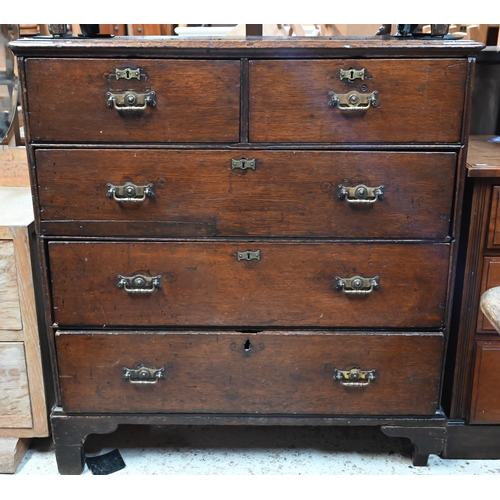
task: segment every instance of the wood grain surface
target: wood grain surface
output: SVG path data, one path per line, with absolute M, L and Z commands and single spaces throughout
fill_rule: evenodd
M 26 63 L 30 134 L 32 141 L 65 142 L 214 142 L 235 142 L 239 141 L 240 85 L 240 61 L 134 60 L 93 59 L 89 60 L 29 59 Z M 117 92 L 132 90 L 139 92 L 156 91 L 156 108 L 149 107 L 143 111 L 126 113 L 107 107 L 107 91 Z M 141 80 L 116 80 L 113 76 L 117 69 L 141 68 Z M 53 89 L 58 89 L 56 97 Z
M 500 372 L 498 368 L 500 361 L 500 341 L 493 341 L 489 342 L 481 341 L 477 341 L 476 344 L 474 379 L 471 400 L 471 423 L 482 424 L 496 424 L 500 423 L 500 393 L 496 389 L 500 383 Z
M 250 142 L 351 143 L 414 143 L 459 142 L 461 137 L 462 113 L 466 82 L 467 62 L 459 59 L 433 60 L 423 58 L 416 60 L 323 60 L 279 61 L 269 60 L 249 61 L 250 87 Z M 339 94 L 346 94 L 353 89 L 364 95 L 378 90 L 380 104 L 365 111 L 342 111 L 337 107 L 329 107 L 329 90 Z M 340 69 L 366 69 L 366 80 L 355 80 L 353 84 L 339 78 Z
M 15 428 L 24 428 L 32 426 L 32 421 L 26 363 L 23 343 L 13 342 L 2 342 L 0 345 L 0 427 Z
M 239 326 L 247 328 L 269 326 L 378 327 L 439 328 L 443 322 L 448 274 L 449 244 L 383 243 L 318 243 L 247 241 L 237 242 L 204 241 L 192 242 L 133 242 L 124 243 L 76 242 L 49 242 L 49 253 L 55 322 L 60 326 L 94 325 L 99 326 Z M 162 276 L 162 287 L 151 293 L 129 293 L 117 287 L 118 275 L 133 276 Z M 367 295 L 349 295 L 336 288 L 336 277 L 351 278 L 358 275 L 367 278 L 380 277 L 380 288 Z M 260 250 L 260 260 L 237 261 L 237 253 Z
M 240 333 L 164 332 L 92 333 L 59 331 L 56 337 L 64 409 L 69 412 L 151 412 L 250 413 L 266 414 L 273 413 L 356 415 L 432 415 L 437 408 L 441 352 L 443 340 L 442 334 L 368 334 L 317 332 Z M 333 380 L 334 369 L 349 370 L 356 367 L 362 370 L 375 370 L 375 380 L 365 387 L 346 387 Z M 154 384 L 133 384 L 123 378 L 123 367 L 135 369 L 141 363 L 148 367 L 163 368 L 165 377 Z
M 155 150 L 71 150 L 36 150 L 37 174 L 42 221 L 107 221 L 121 221 L 126 223 L 114 229 L 114 234 L 126 235 L 131 221 L 201 223 L 212 225 L 216 236 L 246 236 L 428 238 L 445 238 L 449 233 L 456 161 L 456 153 L 429 153 L 294 151 L 235 150 L 231 151 Z M 371 204 L 354 204 L 338 198 L 340 184 L 351 187 L 362 184 L 372 187 L 384 186 L 384 199 Z M 153 184 L 154 198 L 148 198 L 143 202 L 118 202 L 107 196 L 109 184 L 123 187 L 128 181 L 140 186 Z M 232 169 L 232 160 L 255 159 L 255 170 Z M 150 225 L 143 225 L 143 236 L 151 235 Z M 166 230 L 164 236 L 176 236 Z
M 12 240 L 0 240 L 0 330 L 22 330 L 21 314 L 19 294 L 17 272 L 15 258 L 15 250 Z

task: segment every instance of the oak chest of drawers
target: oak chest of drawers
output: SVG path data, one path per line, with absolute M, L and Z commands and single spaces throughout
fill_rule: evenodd
M 380 425 L 386 434 L 408 436 L 414 443 L 414 464 L 426 463 L 429 453 L 440 453 L 445 419 L 439 405 L 460 214 L 470 90 L 475 52 L 482 46 L 474 42 L 440 41 L 296 39 L 288 40 L 244 39 L 181 40 L 172 38 L 114 40 L 24 40 L 12 44 L 22 69 L 24 103 L 40 248 L 45 264 L 46 313 L 50 328 L 55 382 L 59 398 L 51 419 L 60 473 L 79 473 L 83 465 L 83 441 L 88 434 L 110 432 L 120 424 L 193 423 L 279 425 Z

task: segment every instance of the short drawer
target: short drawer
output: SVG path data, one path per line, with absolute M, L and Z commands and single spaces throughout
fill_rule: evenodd
M 476 341 L 475 352 L 475 360 L 473 386 L 471 402 L 471 406 L 470 423 L 481 424 L 500 424 L 500 393 L 498 389 L 500 385 L 500 341 Z
M 500 192 L 500 186 L 493 186 L 492 189 L 491 207 L 489 223 L 487 244 L 488 248 L 495 249 L 500 248 L 500 206 L 499 202 Z
M 249 132 L 251 142 L 354 143 L 414 143 L 459 142 L 461 137 L 462 117 L 468 63 L 464 60 L 449 59 L 441 60 L 434 59 L 326 60 L 252 60 L 249 64 L 250 92 L 250 115 Z
M 480 295 L 482 295 L 486 290 L 500 285 L 500 257 L 484 257 L 483 262 L 483 268 Z M 492 333 L 496 335 L 497 333 L 495 329 L 481 311 L 479 307 L 478 308 L 477 333 Z
M 198 326 L 286 326 L 440 328 L 444 317 L 450 244 L 382 243 L 325 243 L 241 241 L 225 242 L 204 240 L 184 242 L 49 242 L 49 253 L 55 322 L 60 326 Z
M 427 153 L 235 150 L 231 151 L 137 150 L 92 150 L 36 150 L 36 159 L 42 222 L 59 221 L 58 234 L 101 235 L 144 235 L 185 236 L 178 233 L 180 225 L 194 237 L 201 226 L 205 228 L 205 235 L 222 236 L 242 236 L 416 238 L 444 239 L 449 232 L 456 163 L 456 153 Z
M 198 332 L 115 332 L 111 333 L 62 331 L 56 334 L 56 341 L 63 409 L 69 413 L 88 412 L 164 412 L 362 415 L 432 415 L 437 408 L 443 338 L 441 334 L 374 334 L 314 332 L 295 332 L 251 333 L 225 332 L 208 333 Z
M 26 60 L 26 79 L 28 112 L 31 141 L 39 142 L 101 143 L 105 142 L 126 143 L 143 142 L 147 143 L 174 142 L 238 142 L 240 130 L 240 62 L 233 60 L 179 60 L 131 59 L 122 60 L 104 59 L 43 59 Z

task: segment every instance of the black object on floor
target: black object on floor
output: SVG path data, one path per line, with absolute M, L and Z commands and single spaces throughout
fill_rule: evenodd
M 118 471 L 122 469 L 126 466 L 119 451 L 116 449 L 108 453 L 99 456 L 93 457 L 86 457 L 85 461 L 87 465 L 91 471 L 93 475 L 107 475 Z

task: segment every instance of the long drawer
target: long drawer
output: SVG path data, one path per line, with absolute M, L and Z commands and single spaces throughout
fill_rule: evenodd
M 238 142 L 240 135 L 240 63 L 236 60 L 216 60 L 98 59 L 66 59 L 36 58 L 26 60 L 27 102 L 31 141 L 38 142 L 104 143 L 165 142 Z
M 301 332 L 259 333 L 145 332 L 97 333 L 61 331 L 56 334 L 57 353 L 63 406 L 67 412 L 129 412 L 274 413 L 350 415 L 432 415 L 437 408 L 441 356 L 443 339 L 442 334 L 374 334 Z
M 61 326 L 222 326 L 295 326 L 350 327 L 441 328 L 444 315 L 450 244 L 386 243 L 325 243 L 242 241 L 223 242 L 202 240 L 185 242 L 49 242 L 49 252 L 54 312 L 54 321 Z
M 254 60 L 249 63 L 250 89 L 249 93 L 250 131 L 251 142 L 356 143 L 409 143 L 460 142 L 467 67 L 466 60 L 446 59 L 383 60 L 358 59 L 351 60 Z
M 214 236 L 245 236 L 427 238 L 441 239 L 448 235 L 453 194 L 456 163 L 456 153 L 427 153 L 235 150 L 231 151 L 139 150 L 36 150 L 37 174 L 42 221 L 66 221 L 59 233 L 90 234 L 83 222 L 147 222 L 141 226 L 143 235 L 150 235 L 157 230 L 158 223 L 207 225 Z M 113 227 L 113 234 L 127 235 L 129 224 Z M 162 233 L 168 237 L 168 229 Z

